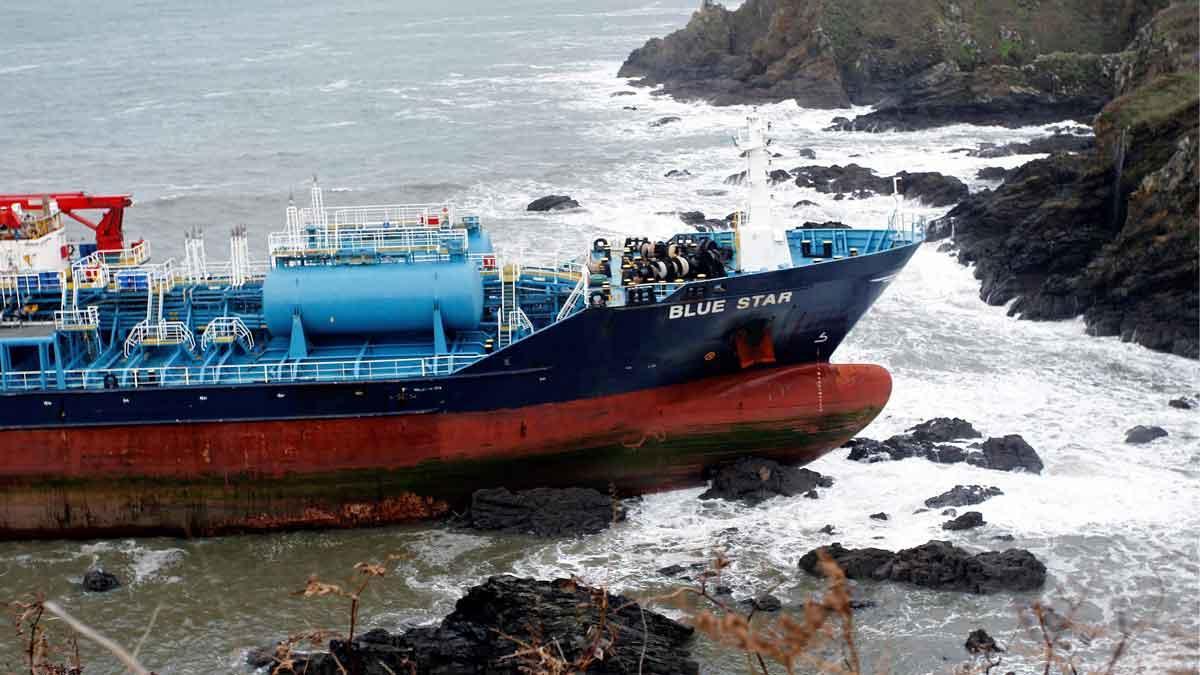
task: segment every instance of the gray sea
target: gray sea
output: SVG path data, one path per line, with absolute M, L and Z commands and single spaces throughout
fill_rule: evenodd
M 1108 630 L 1073 646 L 1084 665 L 1100 666 L 1122 622 L 1134 628 L 1133 643 L 1114 673 L 1153 673 L 1196 666 L 1200 587 L 1200 413 L 1169 409 L 1167 399 L 1200 389 L 1200 363 L 1086 335 L 1082 322 L 1024 323 L 980 302 L 971 270 L 927 244 L 835 355 L 835 361 L 882 363 L 896 379 L 893 400 L 866 434 L 880 439 L 932 416 L 963 416 L 987 435 L 1021 433 L 1047 464 L 1040 477 L 914 460 L 868 465 L 849 462 L 839 450 L 811 466 L 838 481 L 817 500 L 778 498 L 756 508 L 697 500 L 700 489 L 655 495 L 632 505 L 629 520 L 600 535 L 554 541 L 479 535 L 433 526 L 193 540 L 158 539 L 0 544 L 0 600 L 39 590 L 126 646 L 143 642 L 139 657 L 158 674 L 242 672 L 245 650 L 301 630 L 342 627 L 345 608 L 331 600 L 294 597 L 310 574 L 344 580 L 354 563 L 404 554 L 364 596 L 365 624 L 392 629 L 438 620 L 468 587 L 497 572 L 550 578 L 571 575 L 643 598 L 673 588 L 654 571 L 668 564 L 702 562 L 721 552 L 734 562 L 725 576 L 739 598 L 772 588 L 792 612 L 822 585 L 797 571 L 797 557 L 830 539 L 817 530 L 834 523 L 845 546 L 907 547 L 946 538 L 975 551 L 1014 545 L 1032 550 L 1050 569 L 1044 593 L 972 596 L 866 584 L 861 592 L 878 605 L 857 613 L 859 639 L 872 664 L 897 673 L 947 673 L 966 656 L 961 646 L 969 630 L 982 626 L 1011 647 L 1005 668 L 1030 673 L 1036 644 L 1020 638 L 1018 611 L 1036 600 L 1078 604 L 1079 618 Z M 204 228 L 210 258 L 222 259 L 231 226 L 248 225 L 252 257 L 265 257 L 266 233 L 281 228 L 289 192 L 303 203 L 312 175 L 318 174 L 329 205 L 449 200 L 482 216 L 504 254 L 546 258 L 573 254 L 595 236 L 617 232 L 657 236 L 682 229 L 670 211 L 700 210 L 717 219 L 739 208 L 743 195 L 723 178 L 742 169 L 730 139 L 749 109 L 682 103 L 630 88 L 615 75 L 623 57 L 646 39 L 682 27 L 696 4 L 679 0 L 352 1 L 335 3 L 42 0 L 7 6 L 0 28 L 1 191 L 133 192 L 127 231 L 152 240 L 158 258 L 180 254 L 185 229 Z M 808 111 L 783 102 L 762 109 L 773 120 L 782 169 L 815 162 L 796 158 L 799 148 L 813 148 L 819 164 L 857 162 L 882 172 L 932 170 L 959 176 L 975 190 L 991 185 L 973 178 L 984 165 L 1017 166 L 1031 156 L 979 161 L 953 149 L 1036 137 L 1047 128 L 1006 129 L 959 126 L 908 134 L 824 133 L 830 118 L 857 111 Z M 839 201 L 785 183 L 775 191 L 782 218 L 880 225 L 895 206 L 889 198 Z M 924 500 L 958 484 L 995 485 L 1006 493 L 979 506 L 989 525 L 966 533 L 944 533 L 938 513 L 914 514 Z M 745 659 L 699 638 L 694 649 L 706 673 L 745 672 Z M 125 580 L 122 589 L 100 596 L 77 589 L 83 570 L 98 562 Z M 584 205 L 581 211 L 540 215 L 523 213 L 529 200 L 549 193 L 572 195 Z M 1137 424 L 1161 424 L 1171 436 L 1146 446 L 1125 445 L 1124 430 Z M 113 659 L 87 643 L 81 646 L 88 675 L 122 672 Z M 0 672 L 22 671 L 19 643 L 0 633 Z M 691 171 L 687 180 L 663 178 L 670 168 Z M 649 123 L 670 114 L 681 121 L 655 128 Z M 909 204 L 907 210 L 934 217 L 942 212 Z M 880 510 L 892 515 L 886 523 L 867 518 Z M 818 205 L 792 209 L 803 198 Z

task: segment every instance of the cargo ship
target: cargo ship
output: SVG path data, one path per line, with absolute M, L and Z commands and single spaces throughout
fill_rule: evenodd
M 699 484 L 707 467 L 747 454 L 806 464 L 843 443 L 875 418 L 891 395 L 891 376 L 879 365 L 830 364 L 829 357 L 923 241 L 923 225 L 895 216 L 879 229 L 808 229 L 777 226 L 771 210 L 769 124 L 754 114 L 735 139 L 746 160 L 747 207 L 726 232 L 685 231 L 663 240 L 627 236 L 599 238 L 575 260 L 527 265 L 498 254 L 480 220 L 448 204 L 327 207 L 315 178 L 308 207 L 288 203 L 282 229 L 269 235 L 265 260 L 251 257 L 244 227 L 233 229 L 227 262 L 210 262 L 201 233 L 186 234 L 183 260 L 152 261 L 149 242 L 125 243 L 122 226 L 128 195 L 0 195 L 0 368 L 0 538 L 79 538 L 149 534 L 198 536 L 283 529 L 356 527 L 435 517 L 460 508 L 481 487 L 590 486 L 627 495 Z M 96 243 L 69 245 L 64 229 L 69 218 L 96 230 Z

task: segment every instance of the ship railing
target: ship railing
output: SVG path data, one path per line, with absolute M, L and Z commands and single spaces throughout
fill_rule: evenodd
M 0 295 L 5 301 L 14 296 L 19 300 L 31 294 L 46 293 L 52 292 L 61 293 L 65 287 L 65 273 L 57 271 L 38 271 L 34 272 L 23 272 L 0 274 Z
M 207 367 L 180 366 L 124 369 L 81 369 L 64 371 L 64 386 L 70 390 L 82 389 L 175 387 L 219 384 L 256 384 L 314 382 L 342 382 L 403 379 L 449 375 L 484 358 L 485 354 L 464 353 L 435 356 L 372 360 L 304 361 L 297 363 L 238 364 Z M 54 387 L 55 375 L 53 371 L 17 371 L 0 374 L 3 389 L 8 391 L 37 390 Z
M 128 248 L 118 249 L 98 250 L 89 255 L 89 258 L 95 256 L 111 267 L 126 267 L 144 265 L 150 258 L 150 245 L 148 241 L 143 240 Z
M 110 271 L 111 284 L 117 291 L 128 291 L 169 290 L 174 287 L 175 283 L 186 279 L 186 272 L 177 269 L 173 258 L 160 263 L 131 266 L 116 267 Z
M 367 205 L 363 206 L 322 208 L 324 218 L 320 217 L 317 210 L 310 207 L 299 210 L 301 224 L 322 226 L 327 223 L 330 227 L 349 226 L 361 227 L 368 226 L 415 227 L 446 227 L 454 222 L 454 205 L 449 203 L 429 203 L 423 204 Z
M 894 232 L 893 241 L 905 244 L 918 243 L 924 242 L 926 237 L 926 230 L 928 221 L 926 217 L 897 211 L 889 215 L 888 230 Z
M 124 344 L 124 355 L 128 358 L 137 348 L 148 346 L 152 347 L 184 345 L 192 352 L 195 348 L 195 342 L 193 333 L 185 323 L 178 321 L 164 321 L 152 322 L 144 320 L 132 328 Z
M 98 330 L 99 326 L 99 311 L 97 307 L 92 306 L 81 309 L 64 310 L 54 311 L 54 321 L 56 330 L 62 332 L 82 332 Z
M 508 322 L 508 328 L 513 333 L 510 338 L 510 341 L 514 342 L 534 332 L 534 327 L 524 310 L 518 307 L 509 313 Z
M 335 228 L 331 227 L 310 231 L 287 231 L 271 233 L 268 238 L 269 251 L 273 259 L 281 258 L 339 254 L 408 253 L 436 253 L 450 250 L 467 251 L 467 231 L 457 228 L 372 227 L 352 228 Z
M 588 289 L 588 281 L 589 275 L 585 273 L 580 273 L 578 281 L 556 317 L 556 321 L 562 321 L 576 311 L 576 307 L 587 297 Z
M 253 334 L 240 317 L 226 316 L 219 316 L 210 321 L 203 331 L 201 338 L 201 349 L 206 351 L 215 346 L 232 344 L 239 341 L 248 352 L 254 348 Z
M 229 285 L 233 283 L 234 276 L 233 263 L 229 261 L 212 263 L 207 263 L 204 275 L 196 278 L 190 277 L 186 274 L 182 274 L 177 278 L 181 282 L 200 284 Z M 271 267 L 270 262 L 265 260 L 259 261 L 248 261 L 245 280 L 252 281 L 263 281 Z

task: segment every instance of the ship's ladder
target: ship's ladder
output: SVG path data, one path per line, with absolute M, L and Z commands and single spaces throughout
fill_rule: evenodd
M 521 275 L 520 265 L 516 263 L 510 263 L 503 266 L 501 270 L 501 303 L 498 321 L 498 342 L 500 349 L 513 342 L 513 335 L 519 328 L 514 322 L 520 309 L 518 301 L 517 285 Z
M 571 315 L 576 305 L 587 295 L 589 271 L 586 265 L 582 265 L 581 270 L 580 279 L 563 305 L 556 318 L 556 321 L 560 321 Z
M 201 336 L 201 351 L 207 351 L 217 346 L 240 344 L 247 353 L 253 350 L 254 346 L 253 334 L 241 318 L 234 316 L 218 316 L 208 323 Z

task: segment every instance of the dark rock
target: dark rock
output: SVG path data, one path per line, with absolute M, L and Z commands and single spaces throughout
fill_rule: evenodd
M 561 195 L 551 195 L 534 200 L 528 205 L 526 210 L 534 212 L 543 212 L 579 208 L 580 204 L 569 196 Z
M 930 508 L 960 507 L 979 504 L 995 496 L 1004 495 L 1000 488 L 975 485 L 956 485 L 954 488 L 937 496 L 925 500 L 925 505 Z
M 780 169 L 770 170 L 768 176 L 768 180 L 771 185 L 775 185 L 781 183 L 789 181 L 792 179 L 792 175 L 788 171 Z
M 850 579 L 866 579 L 877 578 L 877 572 L 891 564 L 896 555 L 891 551 L 876 548 L 847 549 L 837 542 L 822 548 Z M 800 568 L 813 575 L 820 576 L 818 549 L 814 549 L 800 558 L 799 563 Z
M 991 537 L 994 540 L 1008 542 L 1014 541 L 1015 537 L 1011 534 L 1002 534 Z
M 610 94 L 610 97 L 631 96 L 636 94 L 636 92 L 630 91 L 618 91 Z
M 87 570 L 83 576 L 82 581 L 82 586 L 85 591 L 94 592 L 106 592 L 118 588 L 121 584 L 119 580 L 115 575 L 97 567 L 94 567 Z
M 623 110 L 632 111 L 637 111 L 639 107 L 633 106 L 623 106 L 622 108 Z
M 1126 431 L 1126 435 L 1125 442 L 1131 444 L 1141 444 L 1148 443 L 1158 438 L 1165 437 L 1169 435 L 1167 431 L 1157 426 L 1146 426 L 1138 425 Z
M 1026 591 L 1040 589 L 1045 583 L 1046 567 L 1032 554 L 1022 549 L 1011 549 L 1001 552 L 986 552 L 973 555 L 945 541 L 931 541 L 923 545 L 895 553 L 880 549 L 846 549 L 837 544 L 823 548 L 840 565 L 848 578 L 857 579 L 904 582 L 932 589 L 987 594 L 1003 591 Z M 819 575 L 817 549 L 800 558 L 800 567 L 810 574 Z
M 729 176 L 724 179 L 723 183 L 727 185 L 740 185 L 745 182 L 747 175 L 746 170 Z
M 942 524 L 942 530 L 957 531 L 976 528 L 986 524 L 980 512 L 974 511 L 970 511 Z
M 664 567 L 657 570 L 658 574 L 663 576 L 670 577 L 678 576 L 687 570 L 684 566 L 675 564 Z
M 1006 179 L 1010 172 L 1010 170 L 1002 167 L 986 167 L 977 171 L 976 176 L 978 179 L 985 180 L 998 180 L 1002 181 Z
M 915 199 L 929 206 L 937 207 L 953 205 L 965 199 L 969 193 L 966 185 L 958 178 L 934 172 L 911 172 L 902 171 L 895 175 L 901 179 L 900 189 L 905 198 Z
M 477 490 L 472 496 L 469 518 L 471 527 L 482 530 L 496 530 L 515 533 L 531 533 L 540 536 L 554 537 L 593 533 L 606 529 L 615 521 L 625 520 L 625 510 L 610 497 L 590 488 L 569 488 L 563 489 L 539 488 L 513 493 L 504 488 Z
M 674 169 L 667 172 L 663 177 L 670 178 L 688 178 L 693 175 L 689 171 L 685 169 L 681 170 Z
M 752 603 L 755 610 L 765 612 L 778 612 L 782 607 L 782 603 L 776 596 L 769 594 L 761 594 L 753 599 Z
M 689 211 L 687 212 L 680 212 L 677 214 L 680 220 L 686 224 L 690 225 L 694 225 L 705 222 L 705 215 L 703 212 L 695 211 Z
M 1005 651 L 987 632 L 982 629 L 976 629 L 970 633 L 964 645 L 964 647 L 969 654 L 976 655 L 987 655 Z
M 661 127 L 666 125 L 681 121 L 681 118 L 677 116 L 663 116 L 649 123 L 649 126 L 653 128 Z
M 1095 142 L 1094 137 L 1067 133 L 1059 133 L 1049 136 L 1040 137 L 1029 142 L 1015 142 L 999 145 L 988 143 L 981 143 L 978 149 L 968 151 L 968 156 L 979 158 L 998 158 L 1016 155 L 1037 154 L 1052 154 L 1062 152 L 1072 152 L 1077 153 L 1089 151 L 1094 148 Z
M 997 438 L 988 438 L 981 446 L 979 452 L 968 455 L 966 459 L 967 463 L 985 468 L 1004 471 L 1012 471 L 1020 469 L 1031 473 L 1040 474 L 1044 466 L 1037 452 L 1019 435 L 1012 434 Z
M 968 422 L 959 418 L 946 418 L 942 417 L 926 421 L 908 429 L 913 438 L 920 441 L 927 441 L 937 443 L 974 438 L 982 438 L 981 434 Z
M 957 510 L 953 508 L 947 508 L 941 511 L 941 515 L 951 517 L 957 516 Z
M 810 200 L 801 200 L 796 202 L 793 206 L 793 208 L 810 207 L 814 207 L 819 206 L 817 203 Z
M 1197 406 L 1197 401 L 1188 397 L 1180 397 L 1169 401 L 1169 406 L 1173 408 L 1185 410 L 1191 410 Z
M 483 673 L 509 675 L 533 671 L 535 664 L 511 657 L 520 647 L 518 643 L 552 645 L 553 652 L 572 662 L 593 644 L 588 630 L 600 623 L 601 591 L 570 580 L 541 581 L 498 575 L 469 590 L 456 604 L 456 609 L 437 626 L 415 628 L 398 635 L 379 628 L 356 637 L 351 646 L 340 640 L 330 641 L 330 654 L 313 654 L 293 665 L 295 672 L 311 675 L 338 675 L 346 672 L 373 675 L 414 672 L 433 675 Z M 605 619 L 613 641 L 602 646 L 603 654 L 594 661 L 588 672 L 612 674 L 636 672 L 663 674 L 698 673 L 700 667 L 690 656 L 688 645 L 693 629 L 640 606 L 626 597 L 607 594 Z
M 815 159 L 816 155 L 815 151 L 809 148 L 801 148 L 796 151 L 796 155 L 801 158 L 808 159 Z
M 835 529 L 832 524 L 825 524 L 818 532 L 829 535 L 835 535 Z
M 1020 67 L 994 64 L 965 70 L 953 61 L 939 62 L 905 81 L 903 90 L 877 104 L 874 111 L 828 129 L 836 131 L 910 131 L 957 123 L 1019 127 L 1059 120 L 1091 118 L 1111 96 L 1113 75 L 1121 60 L 1117 54 L 1062 53 L 1043 55 Z
M 717 585 L 714 590 L 715 595 L 720 596 L 730 596 L 733 592 L 732 588 L 726 585 Z
M 723 196 L 728 194 L 728 190 L 714 189 L 698 189 L 695 193 L 701 196 L 710 196 L 708 197 Z
M 874 520 L 885 521 L 889 520 L 888 514 L 884 512 L 879 512 L 870 515 L 869 517 Z
M 713 472 L 712 487 L 701 495 L 700 499 L 711 499 L 716 498 L 741 501 L 748 504 L 756 504 L 776 496 L 796 496 L 809 491 L 821 485 L 823 477 L 818 473 L 805 468 L 784 466 L 772 460 L 753 458 L 740 458 L 735 462 L 721 466 Z
M 803 496 L 810 499 L 819 499 L 819 495 L 815 489 L 805 492 Z
M 929 509 L 925 508 L 920 508 L 913 511 L 913 515 L 917 515 L 923 513 L 929 512 Z
M 836 194 L 852 193 L 856 190 L 867 190 L 872 193 L 891 194 L 893 184 L 889 178 L 878 176 L 873 170 L 852 163 L 845 166 L 836 165 L 827 167 L 815 165 L 796 167 L 790 172 L 796 176 L 795 183 L 798 187 L 814 189 L 821 193 Z

